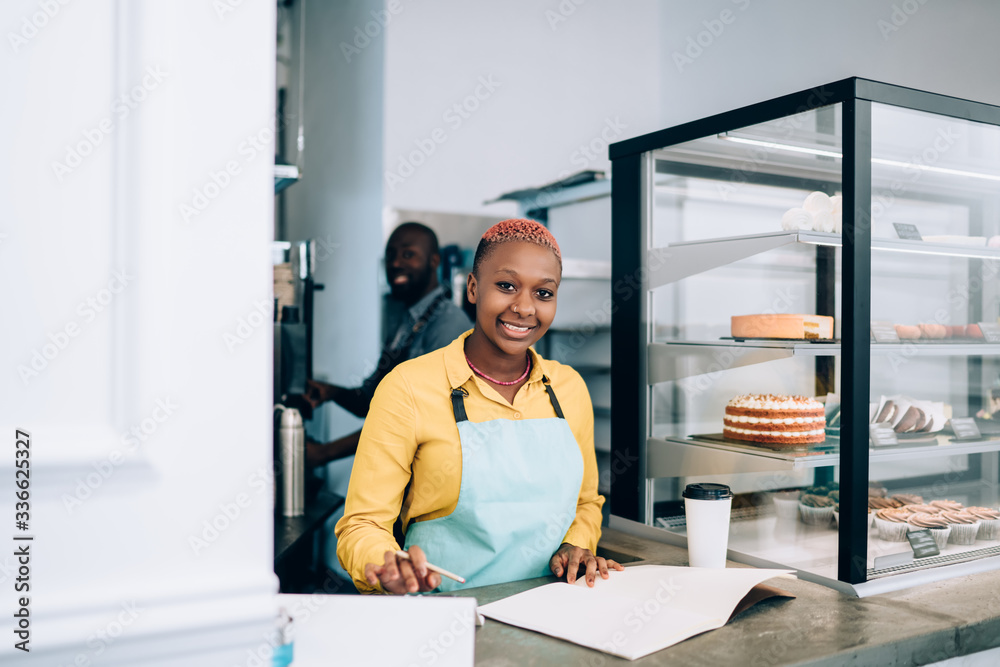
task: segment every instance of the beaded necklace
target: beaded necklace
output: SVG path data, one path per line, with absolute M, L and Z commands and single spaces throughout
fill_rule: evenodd
M 492 383 L 504 386 L 511 386 L 519 383 L 527 378 L 531 368 L 531 362 L 530 355 L 527 355 L 527 364 L 525 369 L 520 377 L 513 381 L 501 381 L 491 377 L 478 369 L 471 361 L 467 355 L 465 357 L 468 364 L 475 374 Z

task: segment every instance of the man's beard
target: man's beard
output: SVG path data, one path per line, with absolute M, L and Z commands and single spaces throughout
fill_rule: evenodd
M 396 284 L 390 283 L 391 296 L 395 299 L 411 305 L 415 303 L 423 296 L 431 280 L 431 268 L 428 266 L 418 273 L 410 274 L 410 280 L 403 284 Z

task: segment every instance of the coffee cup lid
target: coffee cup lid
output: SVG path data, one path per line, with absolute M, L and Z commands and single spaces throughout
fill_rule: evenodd
M 724 500 L 732 497 L 732 493 L 730 487 L 724 484 L 706 483 L 688 484 L 683 494 L 683 497 L 698 500 Z

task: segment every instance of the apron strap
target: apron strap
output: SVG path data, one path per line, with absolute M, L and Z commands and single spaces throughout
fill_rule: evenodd
M 560 405 L 553 388 L 551 387 L 549 379 L 545 376 L 542 377 L 545 389 L 549 396 L 551 403 L 558 418 L 565 419 Z
M 459 387 L 452 390 L 451 394 L 454 416 L 456 423 L 468 420 L 464 404 L 464 397 L 469 394 L 464 388 Z
M 469 394 L 464 388 L 460 387 L 452 390 L 451 395 L 454 416 L 456 423 L 469 420 L 468 419 L 464 404 L 464 397 Z M 543 383 L 557 417 L 561 419 L 565 418 L 558 400 L 548 378 L 543 376 Z

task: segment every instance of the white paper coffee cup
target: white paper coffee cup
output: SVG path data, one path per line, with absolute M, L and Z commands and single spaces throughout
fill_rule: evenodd
M 688 485 L 683 493 L 685 508 L 689 562 L 690 567 L 715 568 L 725 568 L 732 497 L 732 493 L 729 487 L 721 484 L 702 483 Z

